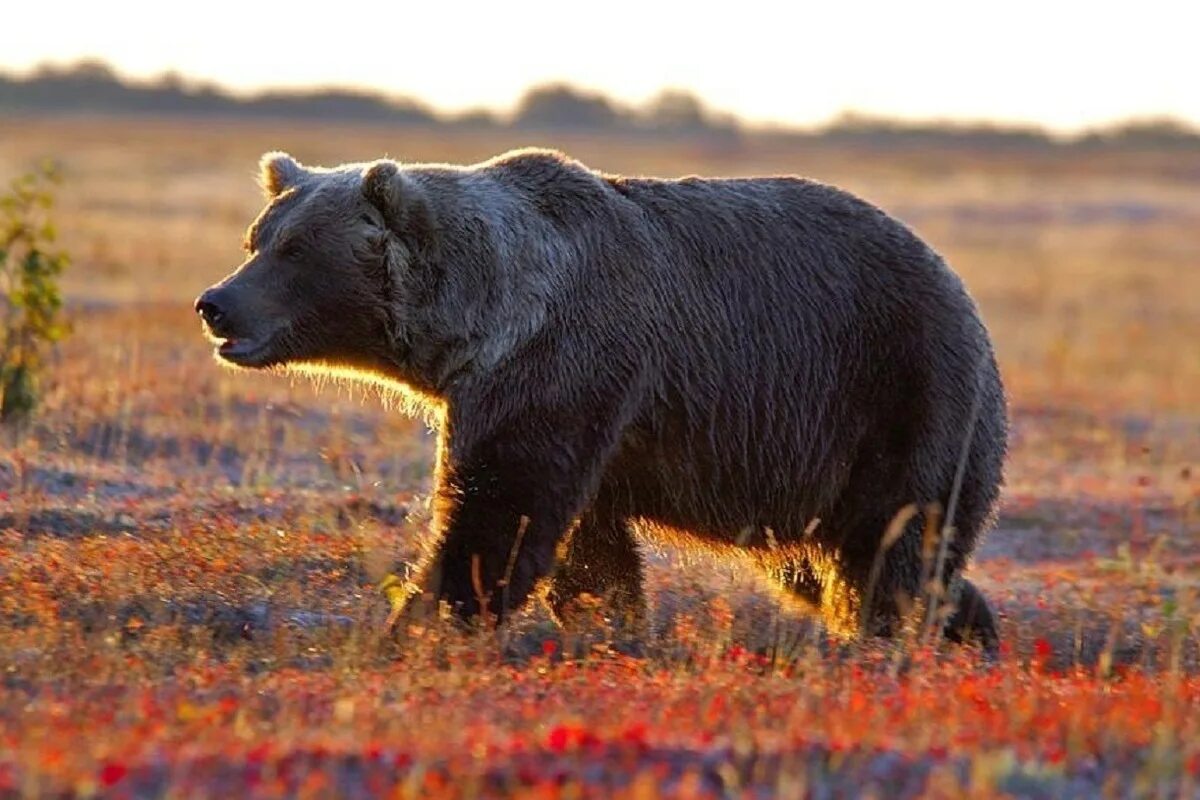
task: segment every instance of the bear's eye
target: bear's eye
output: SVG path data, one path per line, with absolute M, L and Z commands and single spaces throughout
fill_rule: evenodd
M 279 248 L 278 252 L 281 257 L 290 260 L 298 258 L 301 254 L 301 249 L 299 244 L 293 241 L 283 243 Z

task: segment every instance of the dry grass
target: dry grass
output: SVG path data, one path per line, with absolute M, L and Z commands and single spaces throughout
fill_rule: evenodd
M 76 330 L 51 368 L 44 413 L 32 433 L 0 449 L 0 794 L 351 795 L 696 796 L 880 795 L 1195 796 L 1200 768 L 1200 670 L 1197 666 L 1200 488 L 1200 227 L 1199 156 L 795 151 L 764 142 L 728 147 L 563 137 L 535 142 L 390 130 L 67 119 L 6 120 L 0 131 L 0 179 L 47 155 L 62 161 L 67 178 L 58 220 L 76 263 L 67 282 Z M 436 629 L 398 647 L 377 638 L 383 610 L 370 582 L 391 558 L 413 553 L 420 532 L 432 441 L 421 425 L 386 410 L 367 392 L 222 371 L 213 364 L 189 307 L 192 296 L 239 262 L 241 230 L 260 205 L 252 174 L 259 153 L 281 147 L 314 164 L 367 159 L 386 153 L 408 160 L 473 161 L 524 143 L 558 145 L 599 169 L 657 174 L 798 172 L 850 188 L 900 215 L 950 258 L 975 294 L 993 331 L 1013 405 L 1014 441 L 1001 526 L 987 540 L 971 576 L 1002 610 L 1006 655 L 988 667 L 968 653 L 931 654 L 917 648 L 839 645 L 781 613 L 741 571 L 694 553 L 655 552 L 651 563 L 656 635 L 640 660 L 605 651 L 603 634 L 566 639 L 534 608 L 504 637 L 462 637 Z

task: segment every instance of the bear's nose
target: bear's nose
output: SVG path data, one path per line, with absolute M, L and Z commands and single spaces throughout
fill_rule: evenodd
M 225 316 L 225 312 L 218 303 L 213 290 L 208 290 L 197 298 L 194 305 L 195 309 L 204 321 L 210 325 L 217 325 Z

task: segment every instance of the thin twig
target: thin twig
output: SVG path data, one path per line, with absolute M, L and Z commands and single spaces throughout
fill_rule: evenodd
M 505 571 L 500 584 L 502 590 L 501 607 L 500 612 L 502 617 L 507 615 L 509 599 L 509 587 L 513 571 L 515 570 L 515 564 L 522 544 L 524 535 L 530 522 L 529 517 L 521 515 L 519 525 L 513 546 L 510 552 Z
M 976 390 L 973 400 L 949 498 L 941 532 L 939 546 L 932 583 L 939 586 L 950 541 L 953 536 L 953 521 L 956 513 L 967 463 L 982 404 L 983 394 L 980 378 L 982 371 L 982 365 L 977 371 Z M 931 597 L 928 603 L 926 623 L 928 633 L 936 621 L 941 592 L 935 597 Z
M 904 532 L 908 524 L 917 513 L 917 506 L 912 502 L 903 507 L 895 514 L 882 538 L 869 574 L 866 591 L 863 597 L 860 613 L 860 632 L 866 633 L 869 620 L 873 606 L 873 598 L 886 554 L 896 542 Z

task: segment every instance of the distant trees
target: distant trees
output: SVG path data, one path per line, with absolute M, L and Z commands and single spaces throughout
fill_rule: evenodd
M 389 98 L 377 92 L 343 89 L 322 89 L 307 91 L 269 91 L 247 98 L 236 97 L 216 87 L 189 82 L 177 73 L 169 72 L 152 81 L 132 81 L 123 79 L 102 61 L 85 60 L 68 67 L 42 66 L 25 79 L 16 79 L 0 74 L 0 111 L 16 110 L 76 112 L 213 115 L 326 119 L 414 124 L 431 124 L 437 121 L 433 112 L 415 101 L 402 98 Z
M 694 134 L 732 131 L 737 127 L 730 116 L 718 120 L 696 96 L 681 90 L 668 88 L 640 108 L 621 106 L 602 94 L 559 83 L 536 86 L 525 93 L 507 120 L 486 109 L 474 109 L 455 116 L 439 116 L 421 103 L 405 98 L 389 97 L 377 92 L 338 88 L 306 90 L 268 90 L 249 97 L 237 97 L 212 86 L 191 81 L 173 71 L 149 81 L 126 81 L 104 62 L 88 59 L 69 66 L 42 66 L 23 79 L 0 75 L 0 112 L 8 110 L 219 115 L 388 122 L 398 124 L 448 124 L 474 128 L 488 128 L 505 125 L 527 129 L 539 129 L 660 132 Z
M 456 115 L 440 114 L 414 99 L 387 96 L 377 92 L 337 88 L 289 91 L 273 90 L 248 97 L 234 96 L 216 86 L 197 83 L 170 71 L 152 82 L 122 79 L 110 66 L 98 60 L 85 60 L 70 66 L 44 66 L 23 79 L 0 74 L 0 111 L 28 111 L 213 115 L 371 122 L 404 125 L 435 125 L 474 129 L 502 128 L 613 132 L 628 134 L 696 136 L 732 143 L 743 132 L 733 115 L 712 112 L 696 95 L 680 89 L 666 89 L 640 106 L 623 105 L 602 94 L 560 82 L 531 87 L 508 117 L 478 108 Z M 843 142 L 867 146 L 1011 148 L 1041 148 L 1068 145 L 1091 147 L 1160 148 L 1200 147 L 1200 132 L 1178 121 L 1163 119 L 1136 121 L 1087 132 L 1071 139 L 1053 138 L 1037 127 L 940 121 L 908 122 L 848 112 L 817 129 L 771 131 L 769 137 L 801 141 Z
M 1119 123 L 1107 129 L 1089 132 L 1080 138 L 1080 143 L 1085 145 L 1102 146 L 1131 147 L 1147 149 L 1167 149 L 1197 146 L 1200 137 L 1195 129 L 1177 120 L 1169 118 L 1150 118 Z
M 871 146 L 906 145 L 914 146 L 957 147 L 967 146 L 991 149 L 1042 147 L 1055 144 L 1043 130 L 1030 126 L 1002 125 L 987 123 L 968 123 L 944 121 L 920 122 L 901 121 L 846 111 L 828 123 L 823 130 L 823 135 L 830 140 Z
M 680 89 L 666 89 L 639 107 L 622 107 L 601 94 L 579 89 L 563 83 L 554 83 L 535 87 L 529 90 L 519 102 L 511 122 L 514 127 L 536 129 L 565 129 L 620 130 L 631 132 L 688 134 L 726 134 L 735 131 L 737 126 L 732 117 L 717 118 L 695 95 Z
M 644 108 L 642 115 L 649 127 L 658 130 L 682 132 L 696 132 L 711 127 L 710 115 L 701 101 L 692 94 L 678 89 L 666 89 L 653 98 Z
M 609 100 L 600 94 L 583 91 L 562 83 L 535 87 L 528 91 L 518 104 L 513 119 L 513 124 L 518 127 L 541 128 L 589 128 L 602 130 L 617 127 L 622 121 L 621 116 Z

